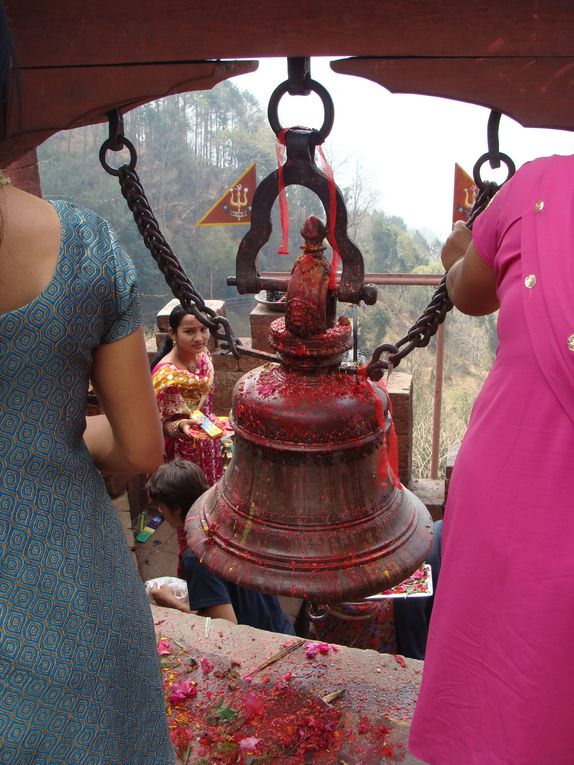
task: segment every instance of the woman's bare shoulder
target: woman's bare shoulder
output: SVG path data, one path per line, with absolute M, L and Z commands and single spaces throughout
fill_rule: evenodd
M 56 209 L 49 203 L 33 195 L 13 187 L 3 187 L 0 197 L 1 238 L 0 243 L 0 310 L 4 312 L 22 306 L 40 294 L 49 284 L 56 268 L 60 247 L 60 221 Z

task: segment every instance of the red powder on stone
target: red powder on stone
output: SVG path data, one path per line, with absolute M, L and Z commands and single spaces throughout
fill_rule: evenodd
M 404 747 L 390 741 L 391 729 L 381 721 L 365 717 L 358 720 L 355 714 L 338 705 L 331 705 L 314 696 L 305 687 L 297 687 L 291 672 L 280 674 L 276 683 L 267 675 L 265 685 L 248 684 L 238 676 L 233 664 L 222 663 L 212 672 L 205 673 L 198 671 L 200 666 L 216 666 L 205 657 L 198 663 L 190 659 L 189 650 L 169 646 L 174 650 L 161 658 L 169 727 L 176 752 L 186 765 L 252 765 L 280 763 L 284 765 L 338 765 L 342 762 L 353 762 L 368 765 L 386 760 L 397 761 L 404 759 Z M 190 695 L 180 692 L 191 688 L 195 691 Z

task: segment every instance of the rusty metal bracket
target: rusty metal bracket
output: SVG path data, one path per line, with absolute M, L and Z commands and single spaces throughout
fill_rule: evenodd
M 364 284 L 364 264 L 361 252 L 347 235 L 347 209 L 340 189 L 334 185 L 335 201 L 335 227 L 331 229 L 331 196 L 334 186 L 315 163 L 315 148 L 322 144 L 331 131 L 334 119 L 334 106 L 331 96 L 324 87 L 310 78 L 309 59 L 289 59 L 289 79 L 278 86 L 271 95 L 268 107 L 269 124 L 277 136 L 281 135 L 286 147 L 287 158 L 282 168 L 283 182 L 285 188 L 290 185 L 301 185 L 313 191 L 322 202 L 326 216 L 327 238 L 332 247 L 337 245 L 342 263 L 342 272 L 336 295 L 340 301 L 357 304 L 363 301 L 371 306 L 377 299 L 377 286 Z M 236 261 L 236 276 L 228 279 L 228 284 L 237 287 L 239 294 L 258 293 L 262 288 L 287 290 L 288 279 L 270 281 L 259 276 L 256 266 L 258 253 L 269 239 L 272 230 L 271 215 L 273 205 L 280 192 L 278 169 L 269 175 L 257 186 L 252 203 L 250 228 L 239 245 Z M 278 107 L 280 99 L 288 92 L 303 96 L 313 91 L 319 96 L 324 108 L 324 122 L 319 130 L 297 127 L 284 130 L 278 118 Z

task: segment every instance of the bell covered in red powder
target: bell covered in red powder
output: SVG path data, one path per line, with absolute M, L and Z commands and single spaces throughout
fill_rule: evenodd
M 324 604 L 350 601 L 388 589 L 408 577 L 424 560 L 431 543 L 432 521 L 424 505 L 395 479 L 387 463 L 386 432 L 390 425 L 387 397 L 356 368 L 341 367 L 343 356 L 352 346 L 352 330 L 347 318 L 335 319 L 335 299 L 329 287 L 330 267 L 324 255 L 325 228 L 317 218 L 309 218 L 301 229 L 306 243 L 293 268 L 286 299 L 286 314 L 271 324 L 271 341 L 281 360 L 254 369 L 242 377 L 234 388 L 231 421 L 235 434 L 234 456 L 222 479 L 194 504 L 186 522 L 189 546 L 205 565 L 223 578 L 262 592 L 289 595 Z

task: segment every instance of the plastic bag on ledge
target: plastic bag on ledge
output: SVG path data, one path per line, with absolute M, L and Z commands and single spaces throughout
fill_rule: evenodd
M 159 577 L 148 580 L 145 583 L 146 594 L 150 603 L 156 604 L 151 592 L 165 585 L 169 586 L 174 596 L 180 600 L 184 601 L 188 599 L 188 591 L 186 581 L 176 577 L 165 576 L 163 577 Z

